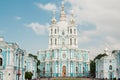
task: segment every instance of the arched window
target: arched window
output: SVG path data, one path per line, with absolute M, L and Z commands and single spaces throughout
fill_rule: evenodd
M 74 29 L 74 34 L 76 34 L 76 29 Z
M 78 71 L 78 67 L 76 67 L 76 74 Z
M 70 29 L 70 34 L 72 34 L 72 29 Z
M 74 45 L 76 45 L 76 37 L 74 40 Z
M 63 30 L 62 35 L 64 35 L 65 34 Z
M 55 39 L 55 46 L 57 43 L 57 39 Z
M 51 77 L 53 72 L 52 70 L 52 66 L 50 69 Z
M 85 68 L 83 66 L 83 75 L 85 72 Z
M 0 53 L 2 53 L 2 49 L 0 49 Z
M 45 67 L 43 67 L 43 75 L 45 75 Z
M 53 31 L 51 28 L 51 35 Z
M 2 59 L 2 58 L 0 58 L 0 66 L 2 66 L 2 62 L 3 64 Z
M 55 30 L 55 35 L 56 33 L 56 28 Z
M 58 73 L 58 61 L 56 61 L 56 73 Z
M 70 39 L 70 45 L 72 45 L 72 39 Z
M 51 39 L 51 46 L 52 44 L 52 37 Z
M 109 68 L 109 70 L 112 70 L 112 65 L 110 65 Z
M 69 32 L 69 26 L 67 30 L 68 30 L 68 34 Z

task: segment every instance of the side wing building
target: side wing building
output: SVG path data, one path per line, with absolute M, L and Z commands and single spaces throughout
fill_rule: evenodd
M 4 41 L 2 37 L 0 37 L 0 80 L 17 80 L 19 76 L 19 78 L 20 80 L 24 80 L 25 69 L 24 66 L 24 54 L 26 53 L 25 50 L 20 49 L 18 45 L 15 43 L 11 43 Z

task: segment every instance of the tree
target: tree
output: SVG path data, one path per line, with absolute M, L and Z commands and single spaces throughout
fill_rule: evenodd
M 25 79 L 31 80 L 33 75 L 32 72 L 25 72 Z
M 29 54 L 29 57 L 33 57 L 35 61 L 36 59 L 37 63 L 36 66 L 37 64 L 36 70 L 37 68 L 37 75 L 39 75 L 40 71 L 41 70 L 37 67 L 40 65 L 40 60 L 37 59 L 39 58 L 35 55 L 31 54 Z
M 40 64 L 40 60 L 37 60 L 37 72 L 38 76 L 40 72 L 41 72 L 39 68 L 38 67 Z
M 95 61 L 94 60 L 90 60 L 90 73 L 91 75 L 89 76 L 95 77 Z
M 99 54 L 94 58 L 94 62 L 96 59 L 101 59 L 103 57 L 108 55 L 104 53 L 105 54 Z
M 95 77 L 96 66 L 95 61 L 96 59 L 100 59 L 105 56 L 107 56 L 107 54 L 103 53 L 105 54 L 99 54 L 93 59 L 95 60 L 90 60 L 90 73 L 92 77 Z

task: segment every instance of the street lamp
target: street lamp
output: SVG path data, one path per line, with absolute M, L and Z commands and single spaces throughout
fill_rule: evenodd
M 18 63 L 18 71 L 17 76 L 18 74 L 18 80 L 20 80 L 20 74 L 21 76 L 20 69 L 20 57 L 21 55 L 24 56 L 24 51 L 19 48 L 18 48 L 17 52 L 19 52 L 15 55 L 18 56 L 18 60 L 19 58 Z

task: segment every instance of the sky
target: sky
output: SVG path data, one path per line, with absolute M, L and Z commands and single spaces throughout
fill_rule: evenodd
M 0 3 L 0 36 L 3 36 L 5 41 L 10 42 L 14 42 L 19 44 L 20 48 L 24 49 L 29 53 L 36 54 L 38 50 L 41 50 L 48 49 L 48 28 L 51 22 L 52 14 L 53 10 L 57 11 L 56 12 L 56 17 L 58 21 L 60 13 L 60 8 L 62 0 L 1 0 Z M 120 4 L 119 6 L 120 0 L 65 0 L 65 11 L 67 15 L 68 18 L 72 9 L 73 10 L 77 25 L 78 31 L 78 36 L 79 48 L 81 49 L 85 49 L 90 50 L 90 59 L 94 58 L 97 54 L 104 53 L 104 48 L 108 48 L 109 51 L 116 50 L 120 50 Z

